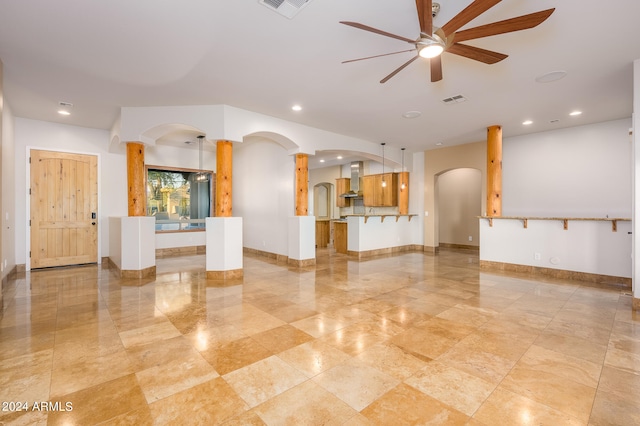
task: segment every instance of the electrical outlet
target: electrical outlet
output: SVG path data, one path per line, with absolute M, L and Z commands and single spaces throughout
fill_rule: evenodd
M 534 259 L 537 260 L 541 260 L 541 254 L 539 253 L 534 253 Z
M 473 237 L 472 236 L 468 236 L 468 241 L 471 242 L 473 241 Z

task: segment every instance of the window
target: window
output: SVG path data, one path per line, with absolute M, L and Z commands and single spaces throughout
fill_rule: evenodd
M 212 193 L 214 174 L 210 171 L 204 171 L 189 169 L 182 169 L 154 166 L 146 166 L 147 198 L 147 216 L 152 216 L 156 218 L 156 231 L 176 231 L 205 230 L 205 218 L 211 216 L 213 198 Z

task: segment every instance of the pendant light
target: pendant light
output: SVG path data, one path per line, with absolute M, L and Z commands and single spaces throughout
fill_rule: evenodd
M 404 181 L 404 155 L 405 147 L 401 148 L 402 159 L 402 163 L 401 184 L 400 189 L 403 190 L 406 188 L 406 185 Z
M 384 176 L 385 171 L 384 166 L 385 168 L 385 147 L 386 143 L 382 142 L 384 143 L 381 143 L 382 149 L 382 182 L 381 184 L 383 188 L 387 186 Z
M 197 136 L 198 140 L 199 158 L 199 171 L 196 175 L 196 182 L 207 182 L 209 179 L 209 174 L 203 171 L 203 144 L 205 136 L 202 135 Z

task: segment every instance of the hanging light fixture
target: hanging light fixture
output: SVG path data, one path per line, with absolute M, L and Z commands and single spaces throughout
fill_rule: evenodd
M 382 182 L 381 184 L 383 188 L 387 186 L 384 176 L 385 171 L 384 166 L 385 168 L 385 152 L 384 148 L 386 144 L 385 142 L 381 143 L 382 149 Z
M 199 158 L 199 170 L 196 176 L 196 182 L 207 182 L 209 179 L 209 174 L 203 170 L 203 144 L 205 136 L 202 135 L 197 136 L 198 140 Z
M 404 181 L 404 155 L 405 147 L 401 148 L 402 158 L 402 166 L 401 181 L 401 185 L 400 189 L 403 190 L 406 188 L 406 185 Z

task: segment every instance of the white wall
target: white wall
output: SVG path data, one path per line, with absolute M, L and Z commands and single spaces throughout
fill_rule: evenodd
M 505 139 L 503 145 L 503 216 L 598 218 L 631 218 L 632 198 L 632 176 L 631 145 L 629 135 L 630 119 L 612 121 Z M 615 276 L 630 277 L 632 272 L 630 221 L 618 221 L 618 232 L 612 232 L 610 221 L 569 221 L 568 230 L 564 230 L 561 221 L 529 220 L 527 230 L 520 220 L 494 220 L 491 228 L 486 219 L 480 219 L 481 240 L 480 259 L 492 261 Z
M 419 244 L 420 236 L 417 231 L 418 227 L 418 219 L 413 217 L 410 222 L 407 216 L 400 217 L 396 222 L 396 217 L 390 216 L 386 217 L 383 221 L 381 216 L 373 216 L 368 218 L 366 224 L 363 216 L 350 216 L 346 219 L 348 223 L 347 250 L 360 252 Z
M 243 246 L 284 256 L 288 256 L 288 218 L 295 215 L 294 188 L 295 158 L 289 155 L 285 149 L 278 144 L 268 139 L 255 137 L 240 144 L 234 144 L 233 173 L 233 217 L 243 217 Z
M 199 153 L 197 144 L 187 145 L 185 144 L 185 148 L 166 145 L 145 146 L 145 164 L 158 166 L 199 169 Z M 206 142 L 203 152 L 203 170 L 210 170 L 215 172 L 216 168 L 216 148 L 213 142 Z
M 15 193 L 14 188 L 15 184 L 14 137 L 14 119 L 9 106 L 5 101 L 2 111 L 2 136 L 0 139 L 2 142 L 2 162 L 1 166 L 2 180 L 2 186 L 1 190 L 2 198 L 2 213 L 1 211 L 2 219 L 0 222 L 3 230 L 2 235 L 2 251 L 3 259 L 0 259 L 3 266 L 3 271 L 0 278 L 4 278 L 16 265 L 15 244 L 16 240 L 14 231 L 16 222 L 15 207 Z
M 126 156 L 108 153 L 109 131 L 78 127 L 21 118 L 15 118 L 15 231 L 16 241 L 15 248 L 16 264 L 27 264 L 28 238 L 27 226 L 29 214 L 27 208 L 28 184 L 27 153 L 28 149 L 41 149 L 97 155 L 99 160 L 99 175 L 98 179 L 99 191 L 99 257 L 109 256 L 109 216 L 127 216 Z
M 610 276 L 631 278 L 631 236 L 627 234 L 631 229 L 631 221 L 618 221 L 617 232 L 613 232 L 611 221 L 569 221 L 567 231 L 563 226 L 563 222 L 558 220 L 529 220 L 525 229 L 522 220 L 494 219 L 491 227 L 487 219 L 480 219 L 481 245 L 480 260 L 532 266 Z
M 509 138 L 503 140 L 503 216 L 592 217 L 631 217 L 631 145 L 628 133 L 631 123 L 630 119 L 619 120 Z

